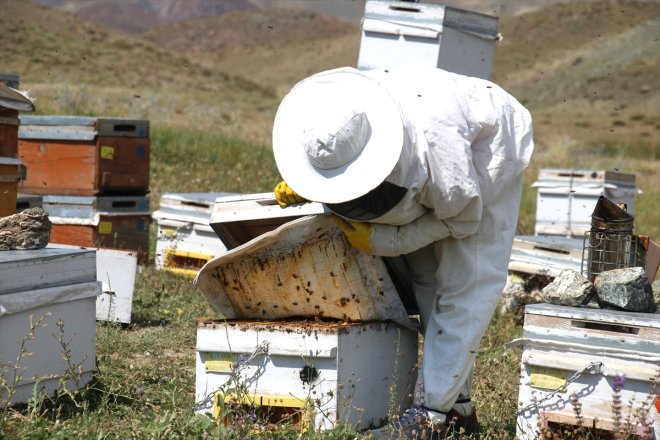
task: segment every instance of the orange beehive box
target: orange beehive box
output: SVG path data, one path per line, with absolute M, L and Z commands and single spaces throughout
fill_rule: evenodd
M 69 116 L 21 116 L 18 134 L 18 155 L 30 170 L 30 174 L 21 186 L 21 192 L 33 194 L 46 194 L 90 196 L 117 193 L 128 193 L 143 194 L 148 191 L 150 154 L 149 122 L 144 120 Z
M 149 227 L 151 220 L 148 196 L 68 196 L 44 195 L 42 199 L 43 209 L 48 212 L 52 226 L 50 238 L 51 243 L 65 244 L 77 246 L 116 249 L 136 251 L 138 256 L 138 262 L 145 265 L 148 261 L 149 241 Z

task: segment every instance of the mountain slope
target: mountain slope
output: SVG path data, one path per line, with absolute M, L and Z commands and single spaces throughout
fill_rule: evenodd
M 550 6 L 540 11 L 502 20 L 500 29 L 504 36 L 502 43 L 497 47 L 492 78 L 511 91 L 517 98 L 531 109 L 535 115 L 537 134 L 542 137 L 549 134 L 570 136 L 584 145 L 630 145 L 633 138 L 636 146 L 646 145 L 650 148 L 630 148 L 627 153 L 634 155 L 657 154 L 660 141 L 660 65 L 660 4 L 628 1 L 611 1 Z
M 190 59 L 206 66 L 214 66 L 229 73 L 280 89 L 285 90 L 302 78 L 318 71 L 344 65 L 356 64 L 359 41 L 359 29 L 331 17 L 302 9 L 260 9 L 253 11 L 232 13 L 196 20 L 191 20 L 157 28 L 143 34 L 143 37 L 159 45 L 186 53 Z
M 217 87 L 241 93 L 253 93 L 260 90 L 258 86 L 222 73 L 199 68 L 181 54 L 167 50 L 142 39 L 132 37 L 82 20 L 76 16 L 23 2 L 8 0 L 0 0 L 3 12 L 0 16 L 0 38 L 3 42 L 1 47 L 0 70 L 9 70 L 19 72 L 25 81 L 77 82 L 110 86 L 135 87 L 163 87 L 174 84 L 195 83 L 197 88 L 208 91 Z M 260 93 L 267 93 L 265 87 Z

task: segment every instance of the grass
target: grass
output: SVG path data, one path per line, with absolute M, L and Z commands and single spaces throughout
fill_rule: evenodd
M 142 40 L 89 24 L 18 0 L 0 0 L 0 6 L 10 12 L 0 15 L 0 35 L 5 43 L 0 50 L 0 71 L 20 72 L 22 84 L 31 90 L 40 114 L 105 115 L 151 120 L 151 205 L 156 210 L 161 193 L 221 191 L 251 193 L 270 191 L 280 179 L 270 149 L 270 129 L 279 98 L 299 78 L 328 67 L 327 62 L 352 65 L 357 58 L 358 42 L 355 35 L 339 33 L 327 40 L 292 39 L 289 46 L 278 44 L 277 35 L 267 28 L 263 30 L 271 43 L 245 51 L 239 46 L 212 57 L 211 50 L 200 46 L 192 63 L 184 40 L 181 52 L 168 50 L 169 41 Z M 529 106 L 535 122 L 536 150 L 525 178 L 518 234 L 534 233 L 536 191 L 531 187 L 541 168 L 612 169 L 635 173 L 642 193 L 635 202 L 635 232 L 660 240 L 660 120 L 658 116 L 657 63 L 653 42 L 657 40 L 657 5 L 607 2 L 591 5 L 576 3 L 502 21 L 503 43 L 497 48 L 493 78 Z M 22 407 L 0 409 L 0 439 L 80 438 L 95 439 L 245 438 L 252 434 L 243 426 L 228 428 L 193 412 L 195 389 L 195 346 L 197 318 L 214 315 L 200 293 L 193 290 L 190 279 L 155 270 L 151 265 L 137 276 L 130 326 L 97 322 L 97 373 L 94 381 L 79 393 L 46 399 L 37 398 Z M 505 351 L 503 345 L 522 333 L 512 313 L 495 314 L 478 351 L 474 396 L 485 431 L 483 439 L 512 439 L 515 433 L 520 351 Z M 320 435 L 308 433 L 303 438 L 355 438 L 350 426 Z M 299 439 L 299 433 L 287 425 L 273 427 L 272 436 Z M 155 225 L 151 225 L 152 261 L 155 244 Z
M 37 399 L 29 406 L 0 410 L 0 438 L 108 438 L 246 438 L 250 434 L 243 425 L 230 428 L 215 423 L 208 417 L 194 414 L 196 322 L 198 318 L 213 316 L 213 312 L 200 293 L 194 290 L 190 279 L 157 271 L 151 265 L 137 276 L 132 313 L 132 324 L 126 326 L 97 322 L 97 374 L 93 383 L 75 395 L 63 394 L 52 399 Z M 270 191 L 279 178 L 269 147 L 216 131 L 155 124 L 152 128 L 152 208 L 156 208 L 160 194 L 167 192 L 213 191 L 257 192 Z M 477 358 L 474 394 L 480 417 L 486 429 L 483 438 L 510 439 L 515 435 L 515 417 L 519 372 L 519 350 L 505 351 L 502 345 L 521 334 L 521 327 L 510 313 L 498 314 L 493 319 L 485 335 Z M 518 233 L 533 233 L 536 192 L 527 185 L 534 181 L 539 167 L 564 166 L 573 154 L 573 144 L 559 138 L 552 148 L 541 143 L 527 174 Z M 638 203 L 638 228 L 652 229 L 657 223 L 657 190 L 645 188 L 645 193 Z M 587 150 L 581 154 L 594 165 L 610 164 L 621 159 L 623 165 L 651 171 L 654 164 L 636 158 L 600 157 L 596 152 Z M 345 426 L 325 434 L 308 433 L 302 438 L 355 438 L 356 434 L 350 427 Z M 276 438 L 300 438 L 299 433 L 289 425 L 274 426 L 268 433 Z M 155 245 L 155 225 L 151 225 L 152 258 Z M 642 182 L 659 178 L 652 174 L 640 176 Z

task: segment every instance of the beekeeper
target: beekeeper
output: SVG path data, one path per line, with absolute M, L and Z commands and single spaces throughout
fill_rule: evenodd
M 274 157 L 283 180 L 274 191 L 280 206 L 312 200 L 323 203 L 341 219 L 338 223 L 353 246 L 368 253 L 384 257 L 394 276 L 411 287 L 420 315 L 424 338 L 423 356 L 414 405 L 397 421 L 380 431 L 391 434 L 434 429 L 441 430 L 450 422 L 471 432 L 479 428 L 470 398 L 472 368 L 480 342 L 505 285 L 508 263 L 518 217 L 523 171 L 528 165 L 533 148 L 531 114 L 509 94 L 493 83 L 427 66 L 405 66 L 364 71 L 348 67 L 322 72 L 301 81 L 285 96 L 277 111 L 273 131 Z

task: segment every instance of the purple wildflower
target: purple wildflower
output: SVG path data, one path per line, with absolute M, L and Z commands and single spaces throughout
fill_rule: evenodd
M 622 375 L 616 375 L 613 380 L 613 389 L 616 391 L 620 391 L 624 387 L 626 379 L 625 374 L 620 374 Z

